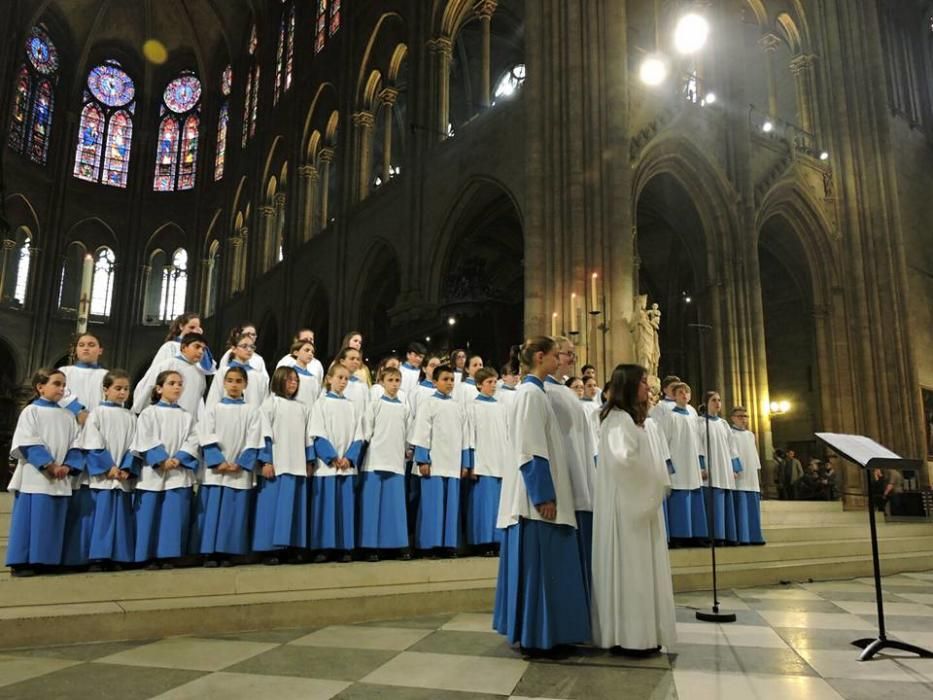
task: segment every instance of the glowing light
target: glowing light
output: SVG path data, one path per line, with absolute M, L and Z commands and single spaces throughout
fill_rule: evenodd
M 774 128 L 774 123 L 770 120 L 766 120 L 762 126 L 762 131 L 765 133 L 771 133 Z
M 149 39 L 143 43 L 142 52 L 147 60 L 154 64 L 159 65 L 164 64 L 168 57 L 167 49 L 163 43 L 156 39 Z
M 822 161 L 828 161 L 829 157 L 829 153 L 825 150 L 820 153 L 819 158 Z
M 713 104 L 716 102 L 717 98 L 715 94 L 716 93 L 710 92 L 705 97 L 705 103 L 708 104 Z
M 668 75 L 668 65 L 663 56 L 653 54 L 645 57 L 642 62 L 639 69 L 639 79 L 646 85 L 651 86 L 655 86 L 659 85 L 665 81 Z
M 450 316 L 447 321 L 448 325 L 453 327 L 456 323 L 456 318 L 452 316 Z
M 674 45 L 678 53 L 686 55 L 696 53 L 704 47 L 708 38 L 710 28 L 709 24 L 705 18 L 695 13 L 689 13 L 680 18 L 675 28 L 674 35 Z
M 429 343 L 431 342 L 431 338 L 430 336 L 426 336 L 425 338 L 425 342 Z

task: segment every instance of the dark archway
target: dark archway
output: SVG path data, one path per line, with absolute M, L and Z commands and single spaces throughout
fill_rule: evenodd
M 330 301 L 322 284 L 314 283 L 304 296 L 307 300 L 305 307 L 299 319 L 299 326 L 289 332 L 293 334 L 298 328 L 309 328 L 315 332 L 315 354 L 325 367 L 329 364 L 330 357 L 338 351 L 330 345 Z M 290 342 L 292 336 L 288 338 Z
M 372 362 L 396 348 L 398 341 L 392 337 L 390 310 L 396 306 L 401 287 L 400 272 L 400 263 L 397 256 L 390 246 L 380 242 L 367 255 L 367 263 L 362 266 L 366 273 L 361 285 L 361 292 L 358 296 L 359 310 L 359 329 L 363 334 L 368 358 Z
M 270 374 L 274 371 L 277 362 L 281 355 L 288 351 L 288 347 L 282 348 L 286 344 L 280 341 L 277 318 L 273 315 L 268 313 L 257 327 L 257 351 L 262 357 Z

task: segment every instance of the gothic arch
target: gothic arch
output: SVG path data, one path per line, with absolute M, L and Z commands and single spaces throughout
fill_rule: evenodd
M 327 123 L 324 119 L 325 114 L 329 119 L 331 114 L 337 112 L 338 98 L 335 86 L 329 82 L 324 82 L 318 86 L 307 113 L 304 123 L 302 143 L 302 149 L 305 164 L 313 164 L 317 154 L 313 148 L 312 138 L 315 133 L 326 133 Z
M 38 217 L 34 207 L 26 195 L 21 193 L 14 193 L 6 197 L 6 213 L 12 230 L 21 225 L 29 229 L 33 241 L 36 241 L 36 237 L 40 235 L 41 230 Z
M 358 109 L 372 109 L 372 104 L 367 95 L 373 88 L 373 73 L 377 73 L 380 81 L 382 76 L 380 69 L 388 73 L 392 60 L 396 57 L 398 46 L 406 44 L 406 22 L 397 12 L 386 12 L 380 16 L 371 32 L 362 56 L 357 82 L 355 102 Z
M 401 265 L 400 258 L 394 246 L 384 238 L 378 236 L 361 259 L 360 272 L 353 287 L 353 297 L 350 308 L 354 310 L 353 321 L 350 325 L 361 330 L 366 338 L 366 346 L 377 353 L 388 349 L 385 345 L 390 339 L 390 327 L 389 312 L 395 305 L 401 290 Z
M 62 240 L 63 248 L 73 242 L 81 242 L 88 251 L 95 250 L 104 245 L 111 248 L 116 253 L 120 253 L 119 239 L 112 227 L 104 221 L 98 217 L 88 217 L 74 223 L 70 226 Z

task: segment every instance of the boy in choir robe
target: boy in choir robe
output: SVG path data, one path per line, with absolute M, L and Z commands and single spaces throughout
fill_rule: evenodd
M 247 402 L 245 395 L 251 380 L 260 380 L 262 373 L 232 363 L 222 376 L 224 395 L 221 400 L 206 409 L 197 427 L 202 453 L 193 551 L 205 557 L 204 567 L 232 566 L 231 556 L 245 556 L 250 550 L 252 499 L 255 467 L 264 444 L 262 411 L 260 407 Z
M 177 403 L 197 421 L 200 417 L 204 407 L 204 394 L 206 387 L 205 375 L 200 363 L 208 347 L 199 333 L 190 333 L 182 337 L 178 356 L 154 363 L 150 370 L 137 385 L 134 391 L 133 413 L 139 414 L 146 408 L 151 393 L 156 385 L 156 377 L 163 372 L 168 371 L 176 372 L 183 378 L 184 390 Z
M 194 417 L 179 404 L 184 391 L 182 374 L 172 370 L 162 370 L 157 377 L 150 398 L 151 404 L 140 413 L 132 449 L 143 464 L 136 486 L 137 498 L 134 507 L 136 542 L 134 558 L 136 562 L 148 562 L 147 569 L 171 569 L 174 565 L 172 561 L 186 555 L 189 544 L 193 489 L 199 464 L 197 456 L 199 452 Z
M 135 524 L 133 508 L 134 484 L 140 473 L 140 458 L 132 452 L 131 447 L 135 438 L 136 418 L 124 405 L 129 397 L 131 377 L 123 370 L 111 370 L 103 379 L 104 400 L 90 412 L 80 438 L 80 444 L 85 456 L 93 501 L 93 514 L 89 552 L 92 572 L 105 569 L 120 570 L 122 564 L 134 561 L 135 547 Z
M 67 511 L 72 489 L 71 473 L 73 465 L 82 466 L 83 458 L 75 443 L 78 436 L 78 426 L 73 414 L 59 406 L 66 389 L 66 376 L 58 370 L 40 369 L 32 376 L 31 384 L 36 395 L 19 416 L 10 447 L 10 456 L 18 462 L 8 487 L 15 497 L 11 517 L 6 559 L 7 566 L 11 567 L 13 576 L 30 576 L 61 563 Z
M 215 379 L 212 383 L 204 407 L 209 408 L 221 401 L 224 395 L 225 382 L 222 378 L 226 377 L 226 370 L 232 367 L 238 367 L 244 370 L 249 378 L 242 398 L 251 406 L 259 408 L 268 395 L 269 385 L 269 378 L 264 366 L 260 369 L 256 369 L 255 356 L 255 335 L 243 334 L 236 335 L 232 340 L 233 344 L 230 351 L 223 356 L 219 366 L 217 375 L 219 379 Z
M 696 419 L 687 408 L 689 388 L 684 382 L 674 382 L 670 388 L 675 400 L 674 408 L 660 410 L 658 423 L 666 437 L 674 470 L 671 476 L 672 490 L 667 503 L 668 531 L 672 546 L 682 546 L 693 540 L 705 540 L 708 536 L 707 514 L 702 489 L 702 466 L 700 460 L 701 450 L 696 429 Z M 664 403 L 663 399 L 655 409 Z
M 423 359 L 421 367 L 421 378 L 414 389 L 408 395 L 408 403 L 410 411 L 409 431 L 407 438 L 409 448 L 406 453 L 406 487 L 409 537 L 410 541 L 414 540 L 420 497 L 420 480 L 415 474 L 417 467 L 413 460 L 412 436 L 419 405 L 426 399 L 433 395 L 436 390 L 434 382 L 434 372 L 442 364 L 440 356 L 435 353 Z M 405 374 L 403 365 L 402 370 L 402 377 L 404 382 Z
M 311 548 L 316 550 L 315 563 L 327 562 L 333 554 L 342 564 L 352 561 L 351 552 L 356 545 L 355 522 L 355 492 L 357 467 L 361 446 L 355 443 L 358 434 L 359 414 L 355 405 L 345 393 L 351 382 L 350 369 L 337 361 L 331 366 L 325 379 L 328 389 L 312 409 L 309 429 L 316 458 L 313 469 L 311 515 Z M 357 379 L 357 385 L 365 389 L 365 384 Z
M 83 333 L 77 337 L 73 348 L 74 364 L 58 368 L 66 377 L 65 395 L 59 404 L 73 413 L 82 426 L 89 412 L 103 400 L 102 380 L 108 371 L 98 364 L 104 351 L 97 337 L 89 333 Z
M 295 399 L 302 403 L 310 410 L 321 395 L 322 383 L 312 370 L 315 349 L 313 343 L 306 341 L 297 341 L 292 344 L 290 349 L 294 362 L 291 366 L 298 374 L 299 386 Z
M 298 342 L 309 343 L 316 348 L 315 341 L 315 335 L 312 329 L 304 328 L 299 330 L 292 339 L 292 345 Z M 319 384 L 323 386 L 324 372 L 322 363 L 316 357 L 311 359 L 307 366 L 307 370 L 317 378 Z M 276 365 L 276 369 L 280 367 L 293 367 L 295 364 L 295 358 L 290 352 L 282 357 Z
M 510 363 L 507 363 L 501 367 L 499 373 L 501 378 L 498 382 L 495 396 L 498 401 L 503 404 L 507 412 L 513 403 L 520 379 L 519 375 Z
M 407 439 L 410 427 L 410 410 L 408 404 L 399 397 L 402 373 L 398 367 L 382 367 L 381 378 L 384 393 L 368 405 L 360 421 L 355 451 L 349 458 L 360 466 L 360 494 L 358 518 L 358 546 L 369 551 L 368 560 L 375 563 L 386 550 L 401 550 L 400 559 L 410 559 L 405 483 L 405 466 Z
M 581 402 L 587 422 L 592 434 L 593 444 L 598 447 L 599 414 L 602 403 L 599 396 L 601 394 L 595 377 L 584 377 L 583 382 L 583 396 Z
M 427 351 L 426 347 L 418 342 L 413 342 L 408 345 L 405 362 L 402 363 L 401 368 L 402 375 L 401 388 L 405 395 L 411 397 L 421 378 L 421 366 Z
M 760 475 L 761 465 L 754 433 L 748 430 L 749 412 L 742 406 L 735 406 L 732 410 L 730 416 L 736 450 L 743 469 L 736 477 L 736 489 L 732 494 L 735 499 L 736 524 L 738 539 L 741 544 L 764 545 L 765 541 L 761 530 L 760 500 Z
M 705 396 L 703 410 L 706 415 L 701 415 L 696 418 L 697 439 L 700 446 L 700 461 L 704 477 L 704 500 L 708 509 L 713 506 L 713 537 L 719 542 L 733 544 L 737 543 L 736 523 L 733 493 L 736 487 L 736 475 L 742 473 L 742 466 L 735 448 L 733 432 L 726 422 L 720 418 L 721 398 L 717 391 L 708 391 Z
M 662 504 L 669 489 L 668 468 L 652 449 L 651 438 L 645 428 L 649 387 L 645 369 L 636 365 L 618 365 L 610 379 L 606 403 L 601 412 L 600 441 L 600 458 L 594 502 L 594 544 L 592 606 L 593 643 L 620 653 L 640 656 L 658 653 L 662 646 L 669 650 L 676 639 L 675 613 L 670 564 Z
M 493 368 L 484 368 L 477 371 L 474 376 L 479 392 L 468 409 L 468 418 L 470 433 L 471 466 L 460 476 L 473 480 L 467 505 L 466 530 L 467 543 L 486 557 L 496 556 L 501 535 L 496 526 L 501 491 L 502 471 L 511 458 L 511 446 L 507 408 L 495 397 L 497 374 Z
M 391 355 L 382 359 L 378 365 L 375 374 L 375 380 L 370 389 L 370 402 L 379 400 L 385 393 L 384 380 L 388 369 L 400 370 L 401 363 L 398 357 Z M 408 404 L 408 396 L 399 389 L 396 393 L 396 397 L 403 403 Z
M 563 460 L 564 450 L 560 438 L 560 428 L 545 391 L 545 378 L 555 373 L 558 367 L 558 346 L 552 337 L 536 337 L 526 341 L 519 352 L 521 364 L 527 373 L 516 395 L 509 421 L 512 438 L 513 455 L 504 469 L 497 528 L 503 530 L 493 620 L 494 629 L 505 636 L 510 644 L 519 644 L 523 653 L 530 656 L 561 656 L 566 645 L 587 642 L 590 638 L 590 612 L 579 547 L 570 474 Z
M 434 394 L 420 402 L 413 429 L 411 442 L 414 447 L 414 462 L 418 467 L 413 472 L 419 480 L 420 496 L 416 526 L 415 546 L 421 550 L 443 550 L 448 557 L 456 557 L 459 544 L 460 514 L 460 477 L 462 469 L 469 466 L 468 425 L 462 405 L 452 397 L 454 378 L 452 367 L 442 364 L 434 372 L 436 389 Z
M 150 365 L 147 375 L 154 371 L 153 376 L 157 375 L 159 370 L 155 370 L 156 366 L 165 360 L 171 359 L 179 355 L 181 341 L 184 336 L 191 334 L 196 334 L 203 337 L 203 332 L 200 315 L 196 313 L 186 313 L 173 320 L 164 343 L 157 351 Z M 210 376 L 216 373 L 216 365 L 209 349 L 205 343 L 205 350 L 198 364 L 204 376 Z

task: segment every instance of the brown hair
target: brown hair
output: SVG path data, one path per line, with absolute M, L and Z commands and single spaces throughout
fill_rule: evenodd
M 379 382 L 390 376 L 396 376 L 401 377 L 401 370 L 396 367 L 384 367 L 381 371 L 379 377 Z
M 600 422 L 604 420 L 613 409 L 620 409 L 629 414 L 637 425 L 642 425 L 646 418 L 648 409 L 647 402 L 638 402 L 639 385 L 646 374 L 646 369 L 640 365 L 628 364 L 620 364 L 614 369 L 607 386 L 606 399 L 605 403 L 600 411 Z
M 280 397 L 290 399 L 294 397 L 293 393 L 290 397 L 286 391 L 286 384 L 289 374 L 293 374 L 297 380 L 299 380 L 297 371 L 292 367 L 278 367 L 273 374 L 270 383 L 270 389 L 273 394 Z M 297 394 L 297 387 L 295 392 Z
M 247 385 L 249 381 L 247 369 L 239 366 L 234 366 L 227 369 L 224 374 L 224 379 L 232 373 L 239 374 Z
M 536 336 L 526 340 L 519 352 L 519 360 L 523 369 L 529 371 L 533 368 L 534 356 L 539 352 L 547 353 L 553 351 L 557 344 L 553 337 L 545 336 Z
M 297 341 L 293 341 L 290 346 L 289 353 L 292 357 L 297 357 L 296 353 L 303 347 L 306 345 L 311 345 L 313 351 L 315 350 L 315 346 L 313 342 L 305 340 L 303 341 L 299 340 Z
M 150 395 L 150 404 L 156 404 L 161 398 L 161 393 L 159 393 L 158 389 L 162 389 L 169 376 L 174 375 L 179 376 L 184 381 L 183 377 L 179 372 L 172 370 L 164 370 L 158 374 Z
M 201 314 L 194 312 L 187 312 L 175 318 L 170 325 L 165 341 L 176 340 L 181 333 L 181 328 L 194 318 L 201 319 Z
M 102 389 L 108 389 L 119 379 L 123 379 L 130 380 L 130 375 L 126 370 L 120 369 L 110 369 L 105 375 L 102 381 Z
M 87 337 L 93 338 L 97 341 L 98 345 L 102 347 L 101 339 L 93 333 L 89 332 L 83 332 L 75 335 L 69 349 L 69 362 L 73 364 L 76 358 L 77 346 L 81 339 Z
M 236 346 L 242 338 L 245 328 L 252 328 L 258 332 L 257 326 L 253 323 L 249 321 L 243 321 L 231 329 L 227 339 L 227 346 L 231 348 Z
M 479 369 L 474 376 L 474 380 L 478 387 L 480 385 L 489 378 L 494 378 L 498 379 L 499 374 L 493 367 L 484 367 Z
M 39 393 L 36 388 L 39 385 L 43 385 L 48 383 L 52 376 L 57 375 L 65 376 L 63 372 L 54 368 L 39 368 L 33 375 L 31 379 L 30 386 L 34 394 L 33 398 L 39 398 Z

